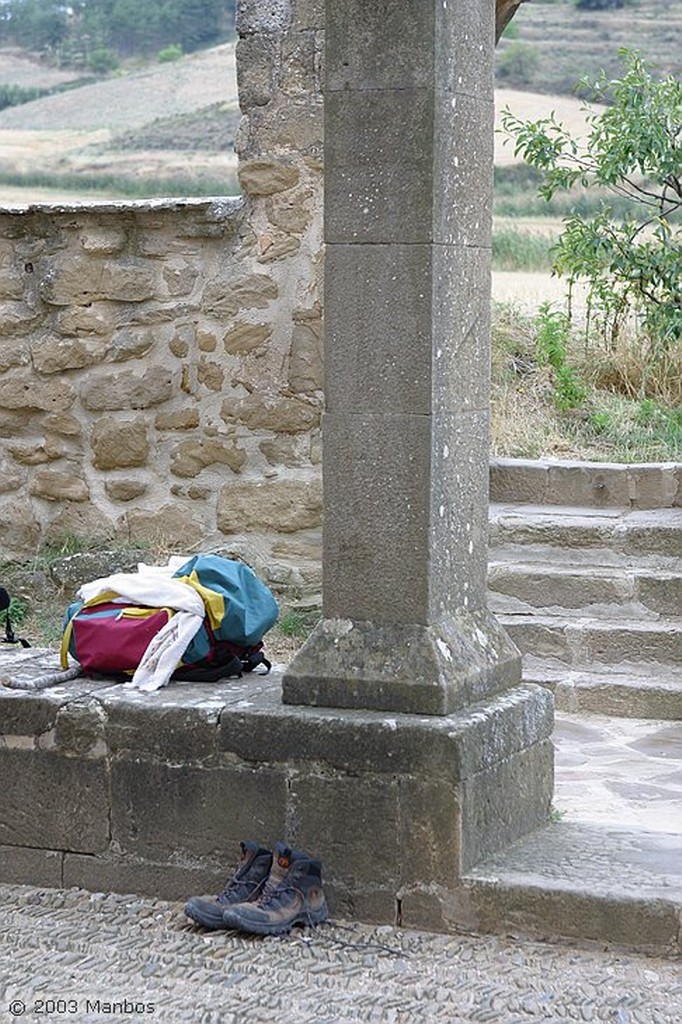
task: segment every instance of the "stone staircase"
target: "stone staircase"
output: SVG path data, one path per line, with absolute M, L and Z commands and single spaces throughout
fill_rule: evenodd
M 523 462 L 503 459 L 491 466 L 490 562 L 489 575 L 490 605 L 524 655 L 524 678 L 553 689 L 558 711 L 682 721 L 682 507 L 682 467 Z

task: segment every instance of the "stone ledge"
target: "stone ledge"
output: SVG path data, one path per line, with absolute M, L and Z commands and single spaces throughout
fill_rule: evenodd
M 557 822 L 528 836 L 469 872 L 451 910 L 459 924 L 483 932 L 506 930 L 539 938 L 595 940 L 645 952 L 682 954 L 682 835 Z
M 618 464 L 555 460 L 492 459 L 490 465 L 490 500 L 496 502 L 517 502 L 536 505 L 541 504 L 592 507 L 609 507 L 643 509 L 676 507 L 682 505 L 682 463 L 666 463 Z
M 214 684 L 175 684 L 153 695 L 85 679 L 33 693 L 0 687 L 0 756 L 7 785 L 0 793 L 0 841 L 6 848 L 28 848 L 63 857 L 62 884 L 149 892 L 152 878 L 158 894 L 176 898 L 183 885 L 193 889 L 200 879 L 217 884 L 232 860 L 240 840 L 252 836 L 270 844 L 283 838 L 314 851 L 323 860 L 331 900 L 345 913 L 393 924 L 399 890 L 437 883 L 445 888 L 465 869 L 548 820 L 553 785 L 552 696 L 546 689 L 520 686 L 456 714 L 440 717 L 287 706 L 281 702 L 281 678 L 274 674 Z M 19 854 L 2 861 L 13 882 L 53 876 L 55 868 L 36 853 L 26 861 L 26 874 L 18 880 Z M 14 652 L 1 652 L 5 663 Z

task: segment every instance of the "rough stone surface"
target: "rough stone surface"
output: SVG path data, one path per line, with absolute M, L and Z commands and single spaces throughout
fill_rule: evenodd
M 381 713 L 286 707 L 282 704 L 278 673 L 220 684 L 174 684 L 164 693 L 144 694 L 86 680 L 32 693 L 0 688 L 0 728 L 5 775 L 11 779 L 16 765 L 22 776 L 0 797 L 1 843 L 100 855 L 105 862 L 163 863 L 219 867 L 226 840 L 233 845 L 254 829 L 270 842 L 293 827 L 300 846 L 316 842 L 329 865 L 330 881 L 347 900 L 356 894 L 394 900 L 401 887 L 430 885 L 432 867 L 442 854 L 438 840 L 447 840 L 449 864 L 460 873 L 484 852 L 494 852 L 529 827 L 539 827 L 547 818 L 552 789 L 552 701 L 545 689 L 518 690 L 452 716 L 388 716 Z M 534 762 L 530 777 L 543 777 L 544 785 L 518 805 L 522 759 Z M 496 804 L 481 801 L 479 792 L 489 774 L 508 811 L 504 817 Z M 367 859 L 367 829 L 374 829 L 380 857 Z M 423 836 L 423 857 L 413 857 L 415 836 Z M 53 777 L 61 795 L 52 799 L 47 779 Z M 57 811 L 48 829 L 41 819 L 56 807 Z M 69 784 L 72 775 L 79 774 L 79 789 Z M 24 666 L 40 651 L 23 654 Z M 430 799 L 419 798 L 422 782 Z M 80 816 L 91 816 L 86 829 Z
M 310 483 L 304 480 L 283 479 L 264 482 L 256 481 L 236 481 L 225 485 L 218 494 L 217 517 L 218 528 L 223 534 L 239 533 L 245 530 L 276 531 L 287 533 L 309 529 L 320 524 L 322 512 L 322 497 L 319 482 Z
M 350 923 L 337 911 L 331 924 L 284 938 L 253 939 L 233 932 L 204 932 L 182 915 L 182 900 L 194 892 L 218 890 L 237 850 L 225 850 L 223 874 L 211 878 L 178 874 L 175 902 L 115 895 L 108 891 L 60 888 L 54 881 L 54 865 L 46 861 L 40 889 L 8 884 L 1 886 L 0 971 L 4 980 L 3 1005 L 22 1000 L 31 1011 L 37 1000 L 60 997 L 70 1001 L 74 1019 L 95 1021 L 114 1002 L 140 1007 L 130 1013 L 168 1024 L 206 1021 L 218 1011 L 226 1024 L 275 1016 L 283 1024 L 305 1024 L 389 1021 L 400 1014 L 404 1021 L 473 1024 L 482 1020 L 558 1024 L 586 1018 L 601 1022 L 630 1018 L 644 1024 L 677 1024 L 680 1014 L 679 965 L 670 959 L 624 954 L 616 949 L 552 944 L 507 937 L 434 935 L 411 927 L 370 926 Z M 74 857 L 67 855 L 64 868 L 69 877 Z

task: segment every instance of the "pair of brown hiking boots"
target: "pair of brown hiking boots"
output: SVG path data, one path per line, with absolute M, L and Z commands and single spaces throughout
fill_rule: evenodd
M 251 840 L 241 842 L 241 856 L 238 866 L 220 894 L 214 899 L 198 897 L 191 898 L 184 906 L 185 914 L 196 923 L 211 929 L 231 929 L 259 935 L 273 935 L 288 932 L 296 924 L 313 926 L 324 922 L 329 915 L 321 881 L 321 863 L 303 851 L 295 850 L 279 841 L 272 852 Z

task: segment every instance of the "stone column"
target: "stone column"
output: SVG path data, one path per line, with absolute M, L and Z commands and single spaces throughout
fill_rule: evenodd
M 488 496 L 489 275 L 492 209 L 494 5 L 458 0 L 328 0 L 326 32 L 325 140 L 325 351 L 323 619 L 284 676 L 284 702 L 445 715 L 519 683 L 520 656 L 486 608 Z

